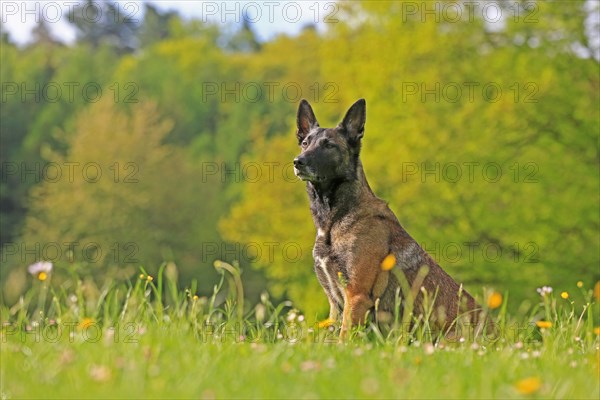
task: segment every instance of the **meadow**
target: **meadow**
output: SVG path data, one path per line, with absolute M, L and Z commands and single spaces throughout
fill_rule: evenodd
M 483 306 L 496 323 L 493 330 L 481 333 L 465 330 L 460 337 L 436 336 L 427 328 L 427 323 L 413 315 L 396 315 L 390 329 L 380 330 L 376 324 L 357 328 L 348 342 L 338 344 L 336 324 L 313 322 L 287 301 L 274 304 L 266 292 L 252 308 L 244 302 L 243 287 L 238 266 L 216 261 L 215 266 L 223 278 L 210 295 L 198 293 L 194 283 L 183 291 L 177 288 L 177 267 L 171 263 L 163 265 L 156 276 L 149 275 L 142 269 L 134 281 L 110 282 L 101 287 L 73 276 L 51 285 L 55 268 L 30 270 L 33 286 L 15 305 L 1 307 L 1 398 L 418 398 L 598 398 L 600 389 L 600 332 L 598 312 L 600 282 L 573 282 L 571 292 L 556 293 L 549 287 L 531 288 L 531 299 L 519 305 L 514 316 L 507 313 L 508 293 L 487 292 Z M 404 326 L 407 317 L 413 322 Z

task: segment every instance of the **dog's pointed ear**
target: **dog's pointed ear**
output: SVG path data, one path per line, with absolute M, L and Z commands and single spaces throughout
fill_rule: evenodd
M 364 128 L 366 120 L 366 100 L 361 98 L 353 104 L 347 112 L 343 120 L 340 125 L 351 140 L 356 141 L 360 140 L 364 134 Z
M 302 99 L 299 105 L 297 116 L 297 133 L 296 133 L 299 145 L 312 129 L 319 126 L 319 125 L 311 106 L 307 100 Z

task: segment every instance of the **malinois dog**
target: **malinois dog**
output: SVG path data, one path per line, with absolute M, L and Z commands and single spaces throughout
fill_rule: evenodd
M 414 313 L 425 313 L 424 304 L 428 302 L 432 310 L 430 319 L 437 328 L 451 330 L 454 322 L 461 313 L 473 314 L 472 322 L 476 319 L 477 306 L 473 298 L 439 266 L 403 228 L 386 203 L 374 194 L 368 183 L 359 157 L 366 119 L 366 102 L 362 98 L 350 107 L 342 121 L 334 128 L 321 128 L 309 103 L 302 99 L 297 114 L 297 139 L 302 151 L 294 160 L 294 171 L 297 177 L 305 181 L 310 202 L 310 208 L 317 232 L 313 253 L 315 272 L 329 299 L 331 320 L 338 320 L 342 310 L 341 340 L 348 335 L 351 326 L 363 323 L 368 312 L 393 313 L 398 294 L 405 301 L 411 295 Z M 404 286 L 412 290 L 402 290 L 402 280 L 389 270 L 393 267 L 399 270 L 405 278 Z

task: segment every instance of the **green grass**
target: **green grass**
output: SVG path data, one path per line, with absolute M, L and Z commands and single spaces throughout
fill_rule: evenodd
M 1 398 L 380 398 L 598 398 L 600 394 L 600 338 L 598 330 L 598 308 L 590 288 L 585 286 L 565 299 L 556 294 L 538 295 L 532 287 L 533 306 L 522 304 L 516 316 L 507 315 L 506 300 L 501 307 L 489 311 L 497 323 L 497 329 L 487 337 L 480 335 L 472 337 L 465 331 L 465 340 L 437 338 L 433 343 L 424 323 L 418 321 L 405 330 L 400 324 L 381 331 L 374 325 L 357 329 L 351 341 L 338 345 L 336 327 L 322 328 L 308 321 L 290 303 L 273 304 L 265 293 L 257 306 L 244 308 L 241 283 L 237 268 L 222 263 L 217 266 L 224 278 L 210 297 L 196 297 L 194 287 L 179 292 L 172 278 L 174 265 L 163 268 L 151 281 L 144 272 L 134 283 L 108 283 L 99 289 L 90 281 L 82 282 L 73 277 L 51 286 L 49 280 L 36 282 L 17 304 L 1 306 Z M 547 329 L 535 324 L 545 320 Z

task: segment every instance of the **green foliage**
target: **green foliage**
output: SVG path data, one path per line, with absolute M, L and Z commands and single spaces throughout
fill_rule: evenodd
M 203 224 L 215 225 L 216 221 L 213 211 L 218 203 L 217 197 L 209 189 L 210 181 L 205 185 L 181 185 L 181 182 L 193 182 L 201 169 L 179 148 L 162 143 L 172 128 L 172 121 L 161 119 L 156 105 L 141 102 L 128 113 L 117 109 L 110 101 L 102 101 L 80 113 L 74 128 L 74 133 L 68 140 L 68 151 L 66 155 L 52 154 L 50 158 L 70 177 L 56 181 L 48 180 L 33 189 L 30 209 L 24 230 L 24 237 L 31 243 L 60 243 L 61 253 L 56 259 L 65 264 L 84 264 L 87 274 L 99 279 L 106 278 L 106 267 L 121 267 L 120 275 L 131 276 L 139 264 L 148 266 L 151 271 L 155 270 L 157 260 L 171 260 L 196 267 L 196 273 L 203 274 L 202 267 L 210 267 L 211 260 L 200 260 L 201 252 L 195 252 L 196 243 L 211 240 Z M 24 261 L 21 253 L 7 263 L 21 265 Z M 62 243 L 79 243 L 73 249 Z M 198 211 L 198 199 L 202 199 L 202 211 Z M 202 289 L 207 290 L 212 286 L 205 281 Z

